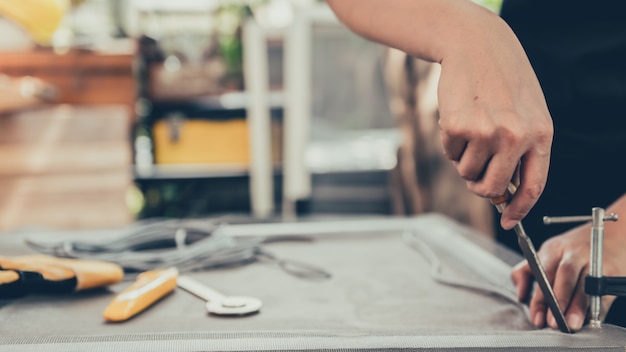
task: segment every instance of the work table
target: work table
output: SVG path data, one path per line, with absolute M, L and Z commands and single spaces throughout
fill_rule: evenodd
M 104 289 L 61 296 L 30 295 L 21 299 L 0 301 L 1 345 L 5 351 L 72 351 L 77 350 L 126 351 L 199 351 L 318 350 L 426 350 L 437 348 L 444 350 L 500 350 L 541 351 L 566 349 L 620 351 L 626 347 L 626 329 L 605 324 L 602 329 L 585 328 L 574 334 L 565 334 L 549 329 L 535 329 L 528 321 L 526 308 L 515 301 L 514 289 L 509 278 L 510 269 L 519 257 L 471 230 L 441 215 L 427 214 L 411 218 L 385 218 L 350 221 L 341 219 L 308 223 L 230 225 L 233 234 L 248 236 L 268 230 L 270 236 L 281 232 L 307 237 L 310 241 L 281 241 L 263 244 L 263 248 L 281 259 L 300 262 L 324 270 L 331 275 L 329 279 L 306 279 L 293 276 L 280 269 L 276 262 L 260 259 L 247 264 L 213 270 L 185 273 L 224 293 L 258 297 L 265 303 L 259 314 L 244 317 L 226 318 L 208 315 L 201 299 L 179 289 L 129 321 L 113 324 L 104 322 L 101 315 L 107 304 L 133 280 L 129 280 Z M 20 231 L 0 235 L 0 255 L 32 253 L 22 242 L 25 238 L 65 238 L 79 234 Z M 96 235 L 98 232 L 83 232 L 82 236 Z M 359 227 L 372 229 L 360 232 Z

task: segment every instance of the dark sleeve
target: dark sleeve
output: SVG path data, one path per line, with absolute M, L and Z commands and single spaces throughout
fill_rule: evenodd
M 605 322 L 611 324 L 623 327 L 626 327 L 626 297 L 617 297 L 611 306 L 606 318 Z

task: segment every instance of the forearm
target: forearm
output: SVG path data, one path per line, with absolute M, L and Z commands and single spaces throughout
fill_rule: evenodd
M 498 15 L 468 0 L 326 0 L 333 10 L 344 24 L 362 36 L 400 50 L 416 57 L 441 64 L 438 92 L 439 123 L 444 153 L 454 164 L 460 176 L 467 181 L 468 189 L 479 196 L 490 198 L 502 195 L 518 167 L 521 171 L 518 190 L 502 213 L 501 222 L 503 227 L 509 229 L 526 216 L 541 194 L 546 182 L 553 131 L 552 122 L 539 82 L 521 44 L 511 29 Z
M 460 51 L 466 46 L 475 47 L 472 41 L 487 41 L 492 33 L 498 33 L 505 29 L 508 33 L 508 27 L 499 17 L 488 10 L 468 0 L 341 0 L 327 0 L 328 4 L 343 23 L 356 33 L 371 40 L 399 49 L 412 55 L 426 60 L 440 63 L 447 56 Z

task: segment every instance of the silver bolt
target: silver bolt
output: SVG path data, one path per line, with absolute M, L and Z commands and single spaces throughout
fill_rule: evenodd
M 543 216 L 543 223 L 546 225 L 556 224 L 563 223 L 584 222 L 593 220 L 592 216 L 588 216 L 582 215 L 584 216 L 567 216 L 555 217 Z M 602 221 L 618 221 L 618 215 L 614 213 L 609 214 L 604 216 Z

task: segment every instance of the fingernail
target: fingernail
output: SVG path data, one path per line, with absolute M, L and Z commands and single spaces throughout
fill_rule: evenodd
M 517 221 L 513 220 L 503 220 L 501 225 L 505 230 L 509 230 L 513 228 L 516 225 Z
M 578 330 L 582 328 L 583 320 L 582 316 L 579 314 L 574 313 L 569 315 L 567 319 L 569 327 L 574 330 Z
M 543 313 L 539 312 L 537 312 L 534 317 L 533 322 L 533 323 L 535 326 L 540 328 L 543 327 L 544 323 L 544 318 Z

